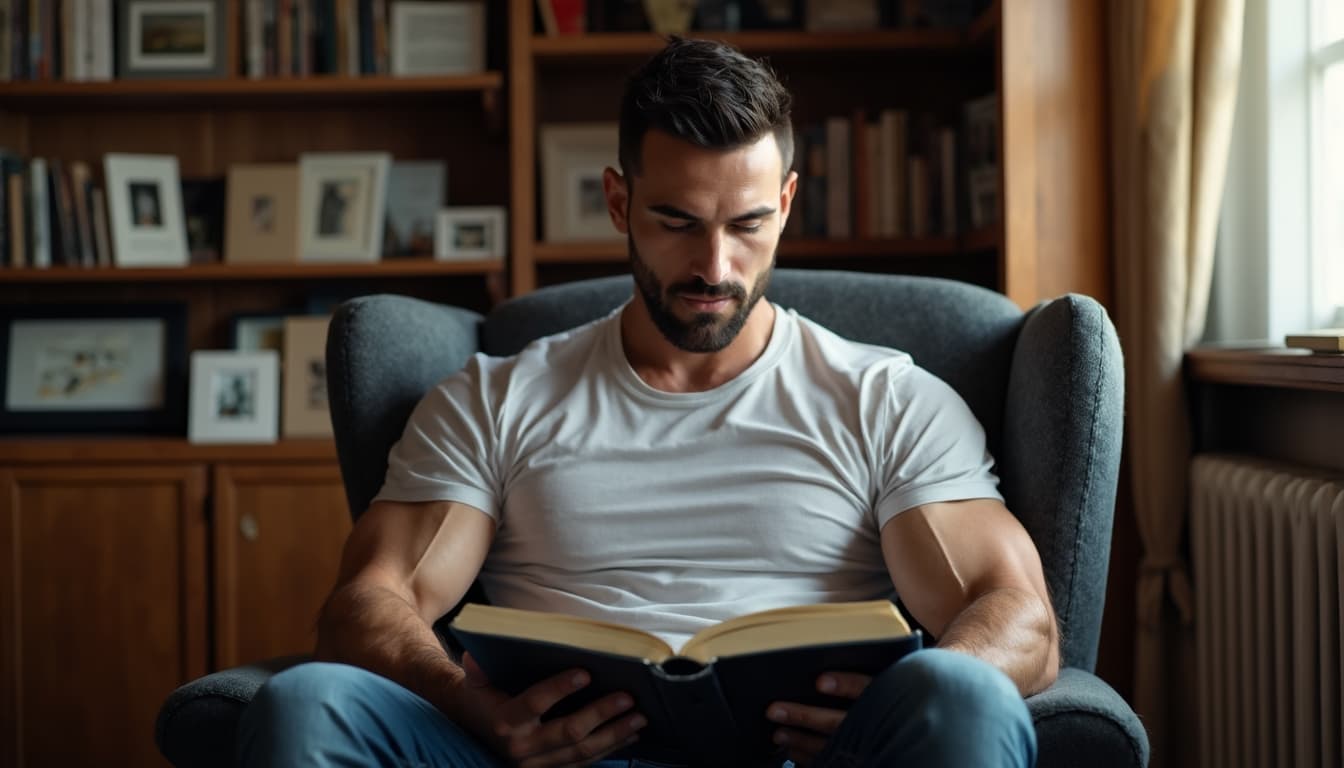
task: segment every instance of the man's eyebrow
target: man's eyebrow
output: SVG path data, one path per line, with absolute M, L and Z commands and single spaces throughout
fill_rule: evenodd
M 667 217 L 692 222 L 700 221 L 699 217 L 671 205 L 663 204 L 649 205 L 648 210 Z M 733 217 L 731 222 L 738 222 L 763 218 L 775 212 L 775 208 L 764 205 Z

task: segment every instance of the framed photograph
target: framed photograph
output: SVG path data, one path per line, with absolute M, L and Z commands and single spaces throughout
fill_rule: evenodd
M 114 264 L 119 267 L 161 267 L 184 266 L 190 262 L 185 226 L 178 164 L 175 156 L 161 155 L 133 155 L 110 153 L 103 158 L 113 243 Z
M 434 243 L 434 256 L 438 260 L 504 259 L 507 240 L 507 215 L 504 207 L 490 206 L 486 207 L 460 207 L 441 210 L 437 215 Z
M 182 180 L 182 200 L 190 264 L 218 263 L 221 259 L 225 205 L 225 179 L 221 177 Z
M 618 168 L 618 129 L 616 123 L 580 124 L 542 125 L 540 131 L 542 171 L 544 234 L 547 241 L 555 242 L 622 240 L 623 236 L 615 229 L 608 214 L 602 180 L 604 168 Z
M 89 433 L 114 431 L 140 433 L 181 434 L 186 394 L 186 307 L 180 304 L 138 305 L 33 306 L 0 306 L 0 352 L 3 404 L 0 408 L 0 433 Z
M 186 78 L 225 77 L 227 73 L 225 0 L 125 0 L 116 4 L 119 10 L 118 78 Z
M 485 3 L 480 0 L 396 0 L 392 3 L 391 34 L 391 71 L 394 76 L 416 76 L 479 73 L 485 71 Z
M 389 153 L 306 153 L 300 155 L 300 213 L 299 218 L 300 260 L 312 262 L 375 262 L 380 260 L 383 237 L 386 188 L 391 160 Z
M 284 325 L 284 403 L 282 425 L 282 434 L 286 437 L 328 437 L 333 434 L 327 397 L 325 354 L 329 316 L 286 317 Z
M 385 233 L 384 254 L 396 256 L 426 256 L 434 252 L 436 217 L 445 204 L 447 181 L 446 163 L 442 161 L 398 161 L 391 164 L 387 192 L 387 217 Z
M 278 437 L 278 395 L 279 355 L 273 350 L 246 352 L 209 350 L 193 352 L 191 356 L 191 394 L 188 438 L 191 443 L 274 443 Z
M 283 353 L 284 322 L 286 315 L 274 313 L 240 313 L 231 317 L 231 348 L 236 351 L 251 352 L 263 350 L 271 350 L 278 353 Z
M 225 214 L 226 222 L 224 243 L 226 263 L 294 263 L 298 261 L 299 166 L 292 164 L 238 164 L 230 167 L 227 176 Z

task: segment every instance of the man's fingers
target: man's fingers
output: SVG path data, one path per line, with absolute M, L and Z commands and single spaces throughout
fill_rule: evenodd
M 645 719 L 640 714 L 631 714 L 596 730 L 578 742 L 547 752 L 535 755 L 519 762 L 519 768 L 548 768 L 552 766 L 587 765 L 597 761 L 618 750 L 636 742 L 638 738 L 638 731 L 646 725 Z
M 629 710 L 633 705 L 633 699 L 626 693 L 617 693 L 602 698 L 569 715 L 542 724 L 521 742 L 520 756 L 542 754 L 573 747 L 596 735 L 600 727 Z M 626 723 L 637 727 L 619 734 L 621 739 L 644 726 L 644 718 L 634 712 L 631 717 L 623 718 Z M 578 751 L 581 757 L 588 757 L 587 753 L 595 750 L 597 746 L 588 746 Z
M 535 721 L 563 699 L 587 685 L 589 681 L 589 675 L 583 670 L 577 669 L 565 672 L 533 685 L 513 699 L 504 707 L 502 721 L 499 726 L 505 731 L 496 735 L 504 736 L 514 727 Z
M 837 730 L 846 713 L 844 710 L 806 706 L 795 703 L 774 703 L 767 708 L 767 718 L 773 722 L 797 729 L 803 729 L 828 736 Z
M 834 672 L 828 672 L 819 676 L 816 682 L 817 690 L 826 694 L 849 699 L 857 699 L 872 681 L 871 676 L 856 673 Z

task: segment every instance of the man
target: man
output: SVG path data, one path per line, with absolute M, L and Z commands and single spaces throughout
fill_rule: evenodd
M 876 678 L 828 672 L 817 679 L 817 689 L 855 701 L 847 711 L 776 702 L 767 709 L 783 757 L 805 765 L 1029 766 L 1035 759 L 1034 731 L 1021 696 L 1049 686 L 1058 672 L 1057 636 L 1038 553 L 998 495 L 982 430 L 955 392 L 898 352 L 846 341 L 762 299 L 795 193 L 788 94 L 766 67 L 721 44 L 674 40 L 631 79 L 621 107 L 620 173 L 608 168 L 603 186 L 612 222 L 627 238 L 637 291 L 630 302 L 602 320 L 534 343 L 513 359 L 476 358 L 425 396 L 391 454 L 385 486 L 349 536 L 339 582 L 322 615 L 317 656 L 331 663 L 300 666 L 272 678 L 248 710 L 239 736 L 242 763 L 262 765 L 356 764 L 542 767 L 593 763 L 635 742 L 645 722 L 625 694 L 613 693 L 568 716 L 544 720 L 546 711 L 588 682 L 581 669 L 542 681 L 515 698 L 493 688 L 468 657 L 458 666 L 430 629 L 478 576 L 495 604 L 572 613 L 639 626 L 678 644 L 697 629 L 731 616 L 785 605 L 884 597 L 894 589 L 939 647 L 909 655 Z

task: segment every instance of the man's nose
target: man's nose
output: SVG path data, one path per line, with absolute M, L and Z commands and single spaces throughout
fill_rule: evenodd
M 693 266 L 694 274 L 710 285 L 717 285 L 727 280 L 730 274 L 730 244 L 724 233 L 710 228 L 699 244 Z

